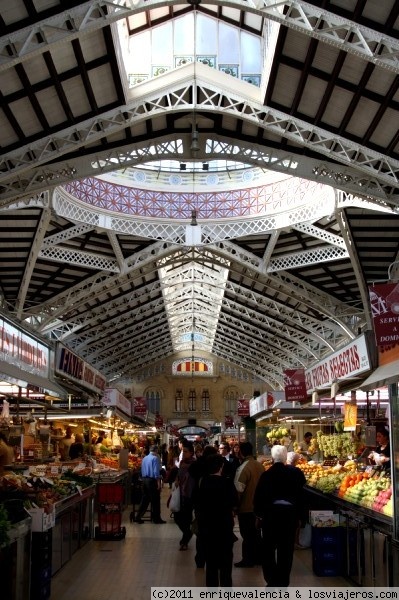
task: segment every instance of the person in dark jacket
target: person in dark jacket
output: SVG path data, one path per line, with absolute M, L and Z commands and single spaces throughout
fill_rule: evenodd
M 216 447 L 210 445 L 206 445 L 201 456 L 190 465 L 189 470 L 189 474 L 195 480 L 195 484 L 192 495 L 195 519 L 195 520 L 198 525 L 197 513 L 197 509 L 199 486 L 202 479 L 205 475 L 208 475 L 208 457 L 212 455 L 216 455 L 217 451 Z M 204 568 L 205 564 L 205 553 L 202 542 L 200 533 L 197 526 L 196 529 L 196 548 L 195 563 L 198 568 Z
M 288 587 L 291 571 L 297 526 L 299 521 L 304 521 L 304 494 L 303 489 L 306 481 L 303 473 L 300 469 L 286 465 L 287 457 L 287 449 L 283 446 L 278 445 L 271 448 L 273 465 L 261 475 L 255 491 L 254 502 L 254 511 L 263 535 L 263 550 L 262 563 L 263 575 L 268 587 Z
M 198 530 L 202 541 L 206 566 L 206 587 L 232 587 L 233 544 L 236 538 L 233 532 L 234 522 L 234 512 L 238 503 L 238 495 L 232 479 L 223 476 L 222 472 L 225 460 L 221 455 L 216 454 L 207 457 L 207 470 L 209 474 L 202 478 L 199 487 L 197 501 L 197 510 Z
M 71 445 L 69 449 L 69 457 L 71 460 L 75 460 L 82 457 L 84 453 L 84 448 L 83 443 L 84 439 L 82 434 L 77 433 L 75 436 L 75 441 Z

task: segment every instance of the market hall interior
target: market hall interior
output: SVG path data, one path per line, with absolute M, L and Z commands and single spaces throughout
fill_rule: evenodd
M 186 552 L 179 552 L 180 531 L 170 516 L 166 504 L 170 489 L 166 485 L 162 490 L 162 516 L 168 522 L 161 527 L 148 521 L 141 525 L 129 522 L 129 509 L 124 512 L 122 521 L 126 529 L 126 536 L 123 540 L 113 541 L 101 541 L 91 540 L 81 552 L 76 553 L 68 563 L 51 579 L 51 600 L 69 600 L 72 589 L 74 594 L 87 600 L 148 600 L 150 596 L 150 588 L 158 586 L 169 587 L 205 587 L 205 571 L 196 567 L 194 559 L 195 553 L 195 541 L 193 537 Z M 354 582 L 344 577 L 317 577 L 312 571 L 312 549 L 308 548 L 295 550 L 290 582 L 290 587 L 317 587 L 321 588 L 354 587 Z M 242 569 L 233 567 L 233 586 L 265 588 L 265 583 L 260 566 Z M 239 539 L 234 546 L 234 561 L 239 560 L 241 556 L 241 538 L 236 524 L 235 533 Z M 215 538 L 215 546 L 219 542 Z

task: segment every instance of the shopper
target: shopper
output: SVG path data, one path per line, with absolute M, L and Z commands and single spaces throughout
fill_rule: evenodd
M 161 478 L 161 461 L 158 452 L 158 447 L 155 445 L 151 445 L 149 454 L 143 458 L 141 466 L 141 473 L 143 489 L 143 496 L 134 521 L 139 524 L 145 523 L 142 518 L 151 502 L 151 514 L 152 522 L 156 524 L 163 524 L 167 522 L 161 519 L 160 504 Z
M 306 482 L 304 474 L 300 469 L 290 466 L 286 466 L 287 450 L 284 446 L 277 445 L 272 447 L 272 452 L 273 465 L 261 475 L 255 492 L 254 503 L 254 509 L 258 524 L 262 531 L 263 537 L 262 567 L 264 578 L 268 587 L 285 587 L 289 585 L 297 526 L 300 520 L 305 525 L 304 510 L 303 488 Z
M 247 441 L 240 443 L 240 453 L 243 458 L 243 462 L 237 470 L 235 476 L 234 482 L 239 496 L 239 500 L 237 512 L 239 528 L 242 539 L 242 559 L 238 562 L 233 565 L 240 568 L 252 567 L 256 564 L 260 564 L 260 537 L 256 527 L 256 522 L 253 503 L 254 499 L 255 490 L 259 480 L 264 471 L 263 465 L 254 459 L 253 452 L 253 447 L 251 443 Z
M 206 587 L 232 587 L 233 544 L 235 537 L 233 532 L 234 522 L 234 511 L 237 507 L 238 497 L 232 478 L 223 477 L 222 473 L 225 460 L 220 454 L 213 454 L 206 459 L 208 474 L 203 477 L 199 485 L 197 507 L 198 531 L 202 541 L 206 568 Z
M 234 458 L 230 455 L 230 444 L 226 441 L 222 441 L 219 445 L 219 451 L 221 456 L 225 459 L 223 465 L 222 476 L 234 479 L 235 474 L 237 467 L 238 469 L 238 464 L 234 462 Z
M 209 469 L 208 457 L 217 455 L 217 449 L 211 445 L 206 445 L 201 456 L 191 463 L 189 467 L 189 473 L 195 482 L 192 494 L 193 507 L 194 511 L 194 524 L 191 528 L 194 532 L 196 536 L 196 550 L 195 561 L 197 568 L 204 568 L 205 564 L 205 551 L 203 546 L 201 534 L 198 528 L 195 524 L 198 524 L 197 511 L 199 489 L 200 483 L 204 476 L 209 474 L 208 467 Z
M 189 470 L 190 465 L 195 461 L 193 444 L 185 439 L 182 443 L 182 458 L 179 467 L 176 482 L 180 489 L 180 511 L 174 513 L 174 519 L 179 528 L 182 532 L 182 537 L 180 541 L 180 551 L 187 550 L 189 542 L 192 536 L 191 524 L 193 519 L 193 493 L 195 485 L 195 479 L 190 475 Z
M 71 445 L 69 449 L 69 459 L 74 460 L 82 457 L 84 453 L 84 449 L 83 442 L 84 439 L 82 434 L 78 433 L 75 436 L 75 440 Z
M 233 460 L 236 465 L 239 465 L 235 468 L 239 468 L 237 467 L 242 464 L 243 460 L 240 451 L 240 447 L 239 443 L 234 443 L 233 447 L 232 448 L 232 452 Z
M 69 459 L 69 451 L 70 447 L 74 441 L 72 435 L 72 428 L 68 426 L 65 431 L 65 436 L 60 440 L 59 445 L 59 451 L 61 456 L 61 460 L 66 461 Z
M 12 465 L 15 461 L 15 455 L 13 447 L 10 446 L 6 437 L 4 433 L 0 432 L 0 475 L 3 474 L 5 465 Z

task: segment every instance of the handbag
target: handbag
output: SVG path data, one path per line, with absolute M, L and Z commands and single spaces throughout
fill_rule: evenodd
M 167 505 L 171 512 L 179 512 L 180 510 L 181 499 L 180 498 L 180 489 L 174 484 L 173 483 L 172 488 L 172 489 Z

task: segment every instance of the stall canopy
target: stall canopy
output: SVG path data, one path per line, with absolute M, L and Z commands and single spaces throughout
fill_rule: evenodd
M 359 386 L 361 390 L 368 391 L 394 383 L 399 380 L 399 360 L 397 360 L 392 362 L 385 365 L 379 367 L 371 373 L 371 375 Z
M 0 360 L 0 379 L 2 375 L 7 379 L 9 378 L 15 382 L 19 382 L 17 385 L 24 387 L 31 385 L 42 389 L 49 395 L 55 396 L 64 399 L 67 397 L 67 392 L 56 383 L 48 379 L 21 369 L 9 363 Z

